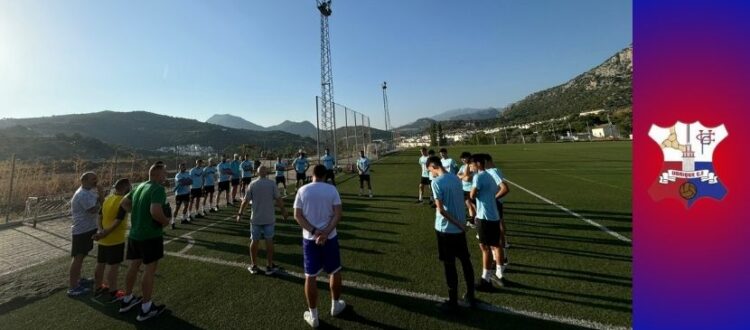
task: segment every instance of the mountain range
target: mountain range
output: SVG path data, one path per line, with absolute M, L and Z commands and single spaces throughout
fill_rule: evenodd
M 555 118 L 597 109 L 614 109 L 632 106 L 632 95 L 633 49 L 631 45 L 615 54 L 597 66 L 575 77 L 563 84 L 531 94 L 520 100 L 504 108 L 491 108 L 482 109 L 466 108 L 447 111 L 429 118 L 421 118 L 409 124 L 396 128 L 396 130 L 407 133 L 411 133 L 423 131 L 436 121 L 450 121 L 463 120 L 478 121 L 494 119 L 504 123 L 524 123 Z
M 207 119 L 206 123 L 214 124 L 226 127 L 256 131 L 281 131 L 305 137 L 315 138 L 317 134 L 316 126 L 308 121 L 296 122 L 287 120 L 277 125 L 266 127 L 258 125 L 240 117 L 228 114 L 216 114 Z
M 280 131 L 270 131 L 264 132 L 230 128 L 189 119 L 162 115 L 144 111 L 125 112 L 103 111 L 102 112 L 21 119 L 0 119 L 0 134 L 6 138 L 25 138 L 30 141 L 33 136 L 35 141 L 45 141 L 44 138 L 59 137 L 76 134 L 83 137 L 96 139 L 110 145 L 119 145 L 131 148 L 151 151 L 163 147 L 194 144 L 213 147 L 218 152 L 228 147 L 243 144 L 255 145 L 270 149 L 314 148 L 316 140 Z M 24 152 L 16 148 L 7 152 Z

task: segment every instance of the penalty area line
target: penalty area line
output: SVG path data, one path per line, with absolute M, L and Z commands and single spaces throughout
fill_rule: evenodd
M 626 327 L 609 325 L 593 321 L 577 319 L 569 317 L 552 315 L 553 314 L 522 310 L 509 307 L 492 305 L 485 303 L 480 303 L 478 308 L 484 311 L 519 316 L 553 322 L 594 329 L 605 329 L 622 330 L 633 329 Z M 426 300 L 432 302 L 441 302 L 446 300 L 447 298 L 435 295 L 385 287 L 367 283 L 361 283 L 352 281 L 344 280 L 343 285 L 348 287 L 411 298 Z M 165 252 L 165 254 L 173 257 L 225 266 L 236 267 L 245 269 L 248 265 L 244 263 L 224 260 L 216 258 L 198 256 L 172 252 Z M 305 279 L 305 275 L 297 272 L 285 270 L 282 274 L 300 279 Z M 319 277 L 318 281 L 327 283 L 329 281 L 324 277 Z
M 535 197 L 551 205 L 556 207 L 565 212 L 589 224 L 598 228 L 608 234 L 616 238 L 621 241 L 632 244 L 632 240 L 620 234 L 615 232 L 604 226 L 577 213 L 555 202 L 536 193 L 513 182 L 507 179 L 503 178 L 503 180 L 522 190 Z

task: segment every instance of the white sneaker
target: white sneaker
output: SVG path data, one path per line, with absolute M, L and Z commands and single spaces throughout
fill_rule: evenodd
M 332 303 L 331 312 L 331 316 L 337 316 L 342 312 L 343 312 L 346 307 L 346 304 L 344 300 L 339 300 L 337 301 L 333 301 Z
M 313 316 L 311 312 L 309 310 L 304 312 L 303 317 L 307 324 L 313 328 L 317 328 L 319 325 L 319 319 Z

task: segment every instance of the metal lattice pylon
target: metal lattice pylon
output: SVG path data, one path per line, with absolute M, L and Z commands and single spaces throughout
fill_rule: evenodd
M 331 5 L 331 0 L 317 0 L 317 7 L 321 15 L 321 93 L 319 114 L 318 155 L 321 155 L 320 148 L 321 143 L 326 147 L 330 148 L 333 154 L 337 156 L 336 129 L 336 123 L 333 94 L 334 96 L 329 33 L 328 17 L 332 14 Z

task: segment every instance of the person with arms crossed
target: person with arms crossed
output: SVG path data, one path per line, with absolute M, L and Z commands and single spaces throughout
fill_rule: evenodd
M 295 221 L 303 228 L 303 254 L 305 277 L 305 295 L 309 310 L 303 313 L 304 320 L 313 328 L 317 327 L 319 323 L 317 304 L 318 297 L 317 276 L 323 271 L 329 274 L 329 282 L 331 293 L 331 315 L 335 317 L 345 309 L 346 303 L 340 299 L 342 282 L 340 251 L 336 228 L 341 218 L 342 210 L 341 199 L 335 187 L 324 182 L 326 168 L 322 165 L 316 165 L 313 170 L 313 183 L 305 186 L 300 189 L 295 197 L 294 208 Z
M 452 158 L 448 157 L 448 152 L 446 148 L 441 148 L 439 151 L 441 159 L 441 162 L 446 171 L 455 174 L 458 172 L 458 167 L 456 163 Z
M 169 224 L 169 218 L 165 215 L 163 206 L 166 202 L 166 192 L 163 184 L 167 174 L 165 166 L 161 164 L 153 164 L 149 170 L 149 180 L 141 184 L 124 197 L 120 205 L 126 211 L 131 213 L 131 226 L 128 237 L 126 258 L 130 263 L 126 279 L 126 286 L 125 295 L 121 300 L 120 313 L 125 313 L 129 311 L 140 303 L 139 313 L 136 319 L 141 322 L 157 316 L 166 309 L 165 305 L 157 305 L 153 303 L 152 296 L 155 284 L 155 275 L 159 260 L 163 258 L 164 252 L 163 228 Z M 145 266 L 141 281 L 142 298 L 133 296 L 133 290 L 141 265 Z
M 430 172 L 427 167 L 427 161 L 429 157 L 427 153 L 427 147 L 422 147 L 420 151 L 421 155 L 419 158 L 418 162 L 420 166 L 421 171 L 421 175 L 419 187 L 419 193 L 417 203 L 422 205 L 423 201 L 424 187 L 430 187 Z M 432 200 L 432 195 L 429 199 Z

